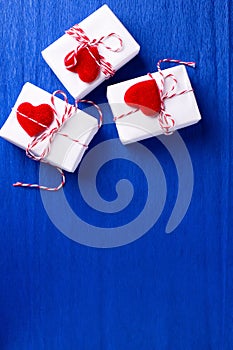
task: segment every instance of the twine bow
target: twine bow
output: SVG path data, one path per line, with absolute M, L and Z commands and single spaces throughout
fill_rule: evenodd
M 167 112 L 166 113 L 165 105 L 165 101 L 172 98 L 176 96 L 182 95 L 189 92 L 193 91 L 193 89 L 186 89 L 179 92 L 176 92 L 178 82 L 175 76 L 171 73 L 165 76 L 163 72 L 160 67 L 160 64 L 164 62 L 169 62 L 186 65 L 187 66 L 195 68 L 195 62 L 185 62 L 180 60 L 170 59 L 161 59 L 163 60 L 159 60 L 157 64 L 157 68 L 161 78 L 161 86 L 159 89 L 160 96 L 161 102 L 161 107 L 158 119 L 161 128 L 167 136 L 173 133 L 172 129 L 175 125 L 175 121 L 172 116 L 172 115 Z M 170 78 L 171 80 L 172 78 L 173 83 L 169 91 L 164 91 L 165 89 L 165 80 Z M 153 78 L 149 72 L 149 76 L 153 79 Z
M 89 49 L 91 47 L 97 47 L 102 44 L 106 49 L 112 52 L 120 52 L 123 46 L 123 42 L 119 35 L 115 33 L 111 33 L 105 36 L 103 36 L 99 39 L 90 40 L 83 30 L 77 23 L 76 25 L 64 32 L 72 37 L 79 43 L 76 49 L 67 54 L 64 61 L 65 65 L 67 69 L 71 69 L 77 65 L 77 54 L 81 48 L 87 48 L 90 54 L 105 75 L 107 79 L 114 75 L 115 71 L 112 66 L 110 62 L 109 62 L 101 55 L 98 57 L 100 58 L 98 61 Z M 115 37 L 119 40 L 119 44 L 116 48 L 106 45 L 105 41 L 111 37 Z

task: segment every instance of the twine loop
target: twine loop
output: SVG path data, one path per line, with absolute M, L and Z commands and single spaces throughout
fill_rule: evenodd
M 160 75 L 161 79 L 160 81 L 161 87 L 159 87 L 159 91 L 161 102 L 161 108 L 159 114 L 158 120 L 161 128 L 164 132 L 165 135 L 169 135 L 173 133 L 172 129 L 173 129 L 175 125 L 175 121 L 171 114 L 167 113 L 165 107 L 165 101 L 169 99 L 171 99 L 177 96 L 185 94 L 189 92 L 193 91 L 193 89 L 185 89 L 179 92 L 177 92 L 177 86 L 178 82 L 174 74 L 171 73 L 165 76 L 163 72 L 160 67 L 161 63 L 166 62 L 181 64 L 191 67 L 195 68 L 195 62 L 186 62 L 179 60 L 167 58 L 168 59 L 162 59 L 158 61 L 157 65 L 157 69 Z M 165 83 L 166 79 L 170 79 L 172 80 L 172 84 L 171 88 L 167 91 L 165 91 Z M 153 78 L 150 73 L 148 74 L 153 80 Z
M 112 66 L 110 62 L 108 62 L 101 54 L 98 61 L 89 49 L 91 47 L 97 47 L 102 44 L 106 49 L 112 52 L 116 52 L 116 53 L 121 51 L 123 47 L 123 41 L 119 35 L 115 33 L 111 33 L 98 39 L 90 40 L 81 27 L 77 24 L 65 32 L 72 37 L 79 43 L 76 49 L 67 54 L 64 61 L 67 69 L 71 69 L 77 65 L 77 55 L 80 49 L 87 48 L 90 54 L 102 71 L 107 79 L 111 77 L 116 73 Z M 106 44 L 107 40 L 111 38 L 116 38 L 119 43 L 115 48 Z

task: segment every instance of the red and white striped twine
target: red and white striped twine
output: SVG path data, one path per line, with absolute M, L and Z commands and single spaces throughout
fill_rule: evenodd
M 40 189 L 48 191 L 57 191 L 63 187 L 65 183 L 65 175 L 62 169 L 61 169 L 57 167 L 56 168 L 61 175 L 62 179 L 60 183 L 57 187 L 49 187 L 37 184 L 26 183 L 18 182 L 14 183 L 13 185 L 14 187 L 18 187 L 35 188 Z
M 65 137 L 69 138 L 73 142 L 79 143 L 79 144 L 87 149 L 88 145 L 82 143 L 78 140 L 72 138 L 67 134 L 60 132 L 60 130 L 64 125 L 73 115 L 77 111 L 79 102 L 83 102 L 91 104 L 96 108 L 99 114 L 99 118 L 98 127 L 100 128 L 102 124 L 103 119 L 103 115 L 101 110 L 99 106 L 92 101 L 86 100 L 75 100 L 75 105 L 69 105 L 67 97 L 65 93 L 61 90 L 57 90 L 52 94 L 51 99 L 52 106 L 55 117 L 55 125 L 52 129 L 29 117 L 17 111 L 16 112 L 21 114 L 24 117 L 45 128 L 45 131 L 38 136 L 35 136 L 32 140 L 28 145 L 26 149 L 26 155 L 30 158 L 37 161 L 41 161 L 45 163 L 49 163 L 44 158 L 49 154 L 54 137 L 58 134 Z M 27 183 L 17 182 L 12 185 L 15 187 L 19 187 L 36 188 L 49 191 L 57 191 L 63 187 L 65 183 L 65 175 L 62 169 L 56 167 L 60 174 L 62 178 L 60 184 L 56 187 L 49 187 L 37 184 L 33 184 Z M 55 100 L 54 97 L 58 94 L 62 94 L 65 104 L 64 112 L 60 120 L 55 104 Z M 33 149 L 39 144 L 45 140 L 47 141 L 47 145 L 39 155 L 35 155 L 35 153 L 33 153 Z
M 107 61 L 104 57 L 100 55 L 100 61 L 96 60 L 96 59 L 89 49 L 90 47 L 95 46 L 102 45 L 108 50 L 112 52 L 116 52 L 116 53 L 121 51 L 123 47 L 123 41 L 119 35 L 115 33 L 111 33 L 105 36 L 103 36 L 99 39 L 90 40 L 85 33 L 81 27 L 77 24 L 65 32 L 67 34 L 74 38 L 79 44 L 76 49 L 72 51 L 66 56 L 65 61 L 65 65 L 67 69 L 74 67 L 77 63 L 77 58 L 76 58 L 78 51 L 82 48 L 87 48 L 90 54 L 95 61 L 99 66 L 105 75 L 107 79 L 114 75 L 115 71 L 112 66 L 110 62 Z M 119 40 L 119 44 L 116 48 L 106 45 L 105 41 L 112 37 L 113 37 Z M 67 63 L 72 62 L 73 63 Z
M 161 106 L 158 118 L 159 124 L 165 135 L 169 135 L 173 133 L 172 129 L 175 125 L 175 121 L 170 114 L 166 112 L 165 107 L 165 100 L 193 91 L 193 89 L 189 89 L 183 90 L 179 92 L 176 92 L 177 84 L 178 83 L 176 77 L 171 73 L 165 76 L 163 72 L 160 67 L 161 63 L 166 62 L 181 64 L 191 67 L 195 68 L 195 62 L 186 62 L 179 60 L 167 58 L 166 59 L 162 59 L 158 61 L 157 66 L 158 71 L 161 77 L 161 87 L 158 87 L 159 89 L 160 98 L 161 102 Z M 164 92 L 165 84 L 165 80 L 169 78 L 172 79 L 173 83 L 169 91 Z M 139 111 L 139 107 L 125 114 L 123 114 L 114 118 L 114 121 L 130 115 L 135 113 L 135 112 Z M 151 73 L 148 73 L 148 76 L 152 79 L 154 79 Z
M 186 62 L 179 60 L 167 58 L 168 59 L 162 59 L 158 61 L 157 66 L 158 71 L 161 77 L 161 87 L 159 87 L 159 92 L 161 100 L 161 108 L 158 119 L 161 128 L 167 136 L 173 133 L 174 132 L 170 130 L 175 126 L 175 121 L 170 114 L 166 112 L 165 107 L 165 100 L 168 99 L 193 91 L 193 89 L 188 90 L 188 89 L 180 91 L 181 92 L 176 92 L 177 85 L 177 81 L 176 77 L 172 74 L 171 73 L 166 76 L 164 76 L 163 72 L 160 67 L 161 63 L 166 62 L 181 64 L 191 67 L 195 68 L 195 62 Z M 169 91 L 165 92 L 164 91 L 165 84 L 165 80 L 169 78 L 173 80 L 172 88 Z M 149 74 L 152 79 L 154 78 Z
M 86 103 L 90 104 L 96 108 L 98 112 L 99 116 L 98 128 L 100 128 L 102 126 L 103 122 L 103 114 L 101 108 L 96 104 L 92 101 L 91 100 L 81 99 L 82 100 L 76 99 L 75 102 L 75 108 L 78 109 L 78 105 L 79 101 L 81 103 Z

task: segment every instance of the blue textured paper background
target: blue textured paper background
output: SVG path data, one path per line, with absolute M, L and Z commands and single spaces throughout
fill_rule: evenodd
M 197 61 L 197 69 L 189 72 L 203 119 L 199 124 L 179 131 L 190 153 L 193 164 L 195 180 L 192 202 L 183 221 L 171 235 L 166 235 L 164 231 L 177 194 L 174 166 L 159 142 L 145 141 L 145 145 L 156 152 L 166 175 L 169 191 L 165 209 L 155 226 L 143 237 L 131 244 L 115 249 L 99 249 L 83 246 L 70 240 L 54 227 L 44 210 L 39 191 L 16 189 L 10 185 L 17 180 L 34 181 L 38 179 L 38 164 L 26 158 L 24 152 L 1 139 L 0 188 L 1 207 L 0 216 L 1 229 L 0 238 L 0 350 L 29 349 L 75 349 L 118 350 L 125 349 L 144 350 L 232 349 L 233 304 L 232 215 L 232 125 L 231 121 L 232 99 L 232 2 L 225 0 L 208 1 L 176 0 L 131 0 L 119 2 L 108 0 L 108 4 L 141 45 L 140 55 L 119 71 L 110 82 L 117 83 L 155 70 L 157 60 L 164 57 L 171 57 Z M 29 81 L 51 92 L 63 87 L 43 60 L 39 52 L 63 34 L 64 30 L 83 19 L 101 5 L 102 1 L 55 0 L 51 1 L 11 0 L 0 2 L 1 19 L 0 44 L 1 57 L 0 106 L 0 124 L 5 121 L 24 83 Z M 77 189 L 77 174 L 67 176 L 66 196 L 74 207 L 79 205 L 74 200 Z M 87 96 L 99 103 L 106 102 L 106 88 L 108 81 Z M 107 198 L 105 176 L 109 178 L 109 166 L 102 170 L 102 179 L 98 180 L 99 191 Z M 103 129 L 98 137 L 98 142 L 115 133 L 114 125 Z M 135 188 L 144 186 L 141 175 L 132 170 L 134 176 L 131 180 Z M 131 163 L 123 162 L 114 166 L 122 174 L 130 172 Z M 89 216 L 90 223 L 95 223 L 95 213 Z M 85 216 L 85 206 L 81 205 L 78 210 Z M 134 213 L 138 214 L 138 202 L 134 202 Z M 106 220 L 105 225 L 112 224 L 111 214 Z

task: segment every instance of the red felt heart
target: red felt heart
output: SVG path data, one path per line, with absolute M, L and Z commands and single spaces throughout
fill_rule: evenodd
M 99 74 L 100 70 L 100 67 L 98 63 L 100 62 L 100 58 L 98 50 L 98 48 L 94 46 L 87 48 L 81 48 L 77 53 L 73 55 L 69 53 L 64 59 L 67 69 L 78 74 L 80 79 L 85 82 L 90 83 L 96 79 Z M 75 65 L 75 58 L 77 62 Z
M 17 119 L 22 128 L 26 131 L 28 135 L 32 137 L 37 135 L 46 129 L 53 122 L 54 116 L 54 112 L 51 106 L 47 104 L 42 104 L 38 106 L 33 106 L 31 103 L 25 102 L 21 104 L 20 104 L 17 109 Z M 43 125 L 41 125 L 37 124 L 39 123 Z
M 161 107 L 161 100 L 158 87 L 156 81 L 153 79 L 149 79 L 151 80 L 148 80 L 137 83 L 129 88 L 126 92 L 124 98 L 125 103 L 133 107 L 135 107 L 141 109 L 142 113 L 143 113 L 148 116 L 153 116 L 160 111 Z

